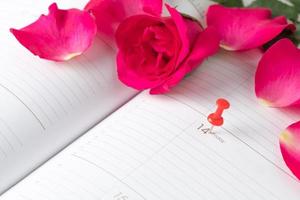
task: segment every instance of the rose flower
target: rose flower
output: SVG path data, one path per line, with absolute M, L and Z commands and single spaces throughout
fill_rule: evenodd
M 160 17 L 144 14 L 131 16 L 122 21 L 117 30 L 115 35 L 118 48 L 117 64 L 119 79 L 125 84 L 138 90 L 149 89 L 151 94 L 158 94 L 167 92 L 180 81 L 189 73 L 194 69 L 199 66 L 202 61 L 209 56 L 217 52 L 219 44 L 219 39 L 218 35 L 213 28 L 208 28 L 204 30 L 198 22 L 188 17 L 183 16 L 175 9 L 167 5 L 167 8 L 171 16 L 169 17 Z

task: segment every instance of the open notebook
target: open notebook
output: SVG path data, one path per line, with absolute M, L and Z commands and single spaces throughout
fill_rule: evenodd
M 181 200 L 186 199 L 235 200 L 298 200 L 300 196 L 300 184 L 283 163 L 279 150 L 278 137 L 282 129 L 300 118 L 299 112 L 266 108 L 257 103 L 253 90 L 253 79 L 257 62 L 260 56 L 260 52 L 230 53 L 221 51 L 218 55 L 210 58 L 197 70 L 170 93 L 158 96 L 150 96 L 147 91 L 139 93 L 122 86 L 115 76 L 114 51 L 99 39 L 95 43 L 94 47 L 83 56 L 67 63 L 53 63 L 35 58 L 24 50 L 7 31 L 13 20 L 17 26 L 26 24 L 21 15 L 31 16 L 34 20 L 41 10 L 36 7 L 44 7 L 49 1 L 35 2 L 34 8 L 28 1 L 14 0 L 5 4 L 5 9 L 0 8 L 1 21 L 0 28 L 1 51 L 0 82 L 0 184 L 0 200 L 146 200 Z M 216 134 L 204 134 L 205 130 L 210 127 L 206 119 L 207 115 L 215 109 L 215 100 L 221 96 L 229 100 L 232 106 L 225 114 L 225 125 L 221 128 L 215 129 Z M 67 7 L 84 5 L 82 0 L 60 0 L 58 4 Z M 186 9 L 187 1 L 183 2 L 182 9 Z

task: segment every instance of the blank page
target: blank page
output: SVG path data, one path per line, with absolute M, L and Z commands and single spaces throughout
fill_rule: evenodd
M 0 9 L 0 50 L 1 54 L 0 67 L 0 193 L 10 185 L 14 183 L 51 156 L 94 125 L 133 96 L 136 92 L 122 86 L 117 79 L 115 61 L 115 51 L 97 37 L 94 42 L 92 47 L 83 55 L 71 61 L 59 63 L 43 60 L 34 56 L 20 44 L 9 31 L 10 27 L 20 28 L 36 20 L 40 14 L 48 12 L 47 7 L 53 2 L 49 0 L 37 1 L 10 0 L 2 2 Z M 81 0 L 62 0 L 57 2 L 59 7 L 63 8 L 78 7 L 83 7 L 85 2 Z
M 253 52 L 238 54 L 222 52 L 216 56 L 211 58 L 167 95 L 151 96 L 144 92 L 136 97 L 51 160 L 3 195 L 1 200 L 71 200 L 83 199 L 96 200 L 100 199 L 109 200 L 137 200 L 141 199 L 154 200 L 160 199 L 169 200 L 196 199 L 221 200 L 286 200 L 298 200 L 300 195 L 300 184 L 283 163 L 279 150 L 278 138 L 280 133 L 285 127 L 299 119 L 299 112 L 266 108 L 258 104 L 253 91 L 254 85 L 253 80 L 259 53 Z M 224 114 L 225 122 L 223 127 L 214 129 L 214 134 L 207 134 L 207 129 L 211 127 L 206 118 L 209 114 L 215 110 L 215 102 L 218 97 L 223 97 L 231 101 L 231 108 Z

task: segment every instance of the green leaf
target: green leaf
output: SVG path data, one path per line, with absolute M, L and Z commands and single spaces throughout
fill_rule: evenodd
M 300 22 L 299 22 L 295 24 L 297 29 L 295 33 L 294 32 L 295 38 L 298 42 L 299 44 L 300 42 Z
M 277 0 L 256 0 L 249 6 L 252 7 L 267 7 L 271 9 L 272 10 L 273 16 L 278 16 L 283 15 L 287 17 L 289 19 L 294 22 L 296 22 L 298 17 L 298 12 L 296 8 L 296 6 L 290 6 Z M 299 0 L 290 0 L 298 3 Z
M 292 3 L 294 8 L 295 8 L 298 13 L 300 13 L 300 1 L 298 0 L 290 0 L 288 1 Z
M 298 0 L 289 0 L 290 3 L 294 5 L 291 6 L 289 5 L 281 2 L 277 0 L 256 0 L 249 6 L 254 7 L 267 7 L 271 9 L 273 14 L 273 16 L 278 16 L 282 15 L 286 17 L 290 20 L 294 22 L 297 27 L 297 31 L 295 33 L 291 34 L 290 32 L 286 31 L 283 32 L 278 36 L 271 41 L 264 45 L 264 48 L 267 49 L 277 41 L 280 39 L 284 38 L 288 38 L 292 41 L 297 45 L 300 43 L 300 22 L 298 22 L 298 15 L 300 11 L 300 1 Z
M 273 39 L 267 43 L 263 45 L 263 49 L 266 50 L 268 49 L 274 44 L 278 41 L 284 38 L 290 39 L 297 47 L 298 45 L 300 40 L 298 39 L 300 39 L 298 34 L 296 33 L 292 33 L 292 32 L 288 30 L 285 30 Z
M 211 0 L 225 6 L 230 7 L 244 7 L 243 1 L 241 0 Z

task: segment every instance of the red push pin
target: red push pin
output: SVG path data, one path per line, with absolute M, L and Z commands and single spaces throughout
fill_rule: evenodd
M 210 132 L 211 134 L 214 127 L 215 126 L 222 126 L 224 122 L 224 120 L 222 116 L 224 110 L 229 108 L 230 107 L 230 103 L 225 99 L 223 99 L 221 98 L 216 101 L 217 106 L 217 110 L 213 113 L 209 115 L 207 119 L 208 119 L 209 123 L 213 124 L 212 125 L 211 130 L 210 128 Z

